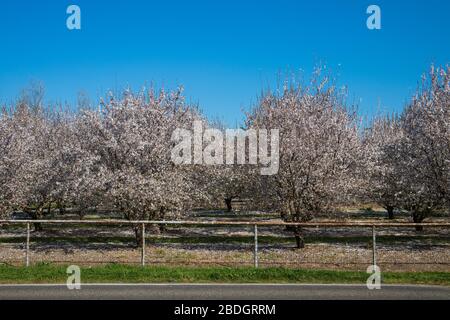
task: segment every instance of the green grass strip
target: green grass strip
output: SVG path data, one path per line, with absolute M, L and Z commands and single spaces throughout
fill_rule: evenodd
M 115 264 L 101 266 L 89 267 L 81 267 L 81 278 L 83 283 L 154 283 L 158 282 L 169 283 L 293 283 L 338 283 L 343 284 L 348 283 L 365 284 L 368 277 L 368 273 L 355 271 L 314 270 L 281 268 L 261 268 L 257 269 L 249 267 L 232 268 L 226 267 L 181 267 L 149 266 L 145 267 Z M 0 265 L 0 283 L 65 283 L 67 278 L 66 270 L 67 266 L 51 264 L 36 264 L 27 268 L 7 265 Z M 382 274 L 383 283 L 396 284 L 421 284 L 450 285 L 450 272 L 386 272 Z

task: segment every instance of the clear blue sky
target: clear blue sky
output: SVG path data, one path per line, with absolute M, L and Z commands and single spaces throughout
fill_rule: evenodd
M 48 100 L 74 102 L 79 91 L 85 91 L 94 102 L 107 91 L 131 86 L 135 90 L 150 82 L 170 88 L 183 83 L 186 96 L 192 101 L 197 102 L 208 115 L 216 115 L 232 126 L 242 119 L 241 109 L 250 107 L 262 89 L 276 85 L 277 73 L 302 70 L 308 76 L 315 65 L 323 62 L 339 76 L 339 84 L 348 85 L 351 98 L 360 102 L 361 114 L 370 114 L 376 110 L 378 103 L 387 111 L 400 110 L 408 98 L 413 94 L 422 73 L 433 63 L 442 65 L 450 62 L 450 29 L 448 19 L 450 12 L 450 1 L 440 0 L 412 1 L 376 0 L 254 1 L 236 0 L 218 1 L 144 1 L 130 0 L 106 1 L 78 0 L 34 1 L 13 0 L 0 2 L 0 102 L 11 102 L 32 79 L 45 83 Z M 371 4 L 380 5 L 382 12 L 382 30 L 372 32 L 366 28 L 366 7 Z M 66 27 L 66 7 L 75 3 L 81 7 L 82 30 L 70 32 Z

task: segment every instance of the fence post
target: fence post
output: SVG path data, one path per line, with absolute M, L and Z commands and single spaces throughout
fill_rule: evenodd
M 27 268 L 29 265 L 29 251 L 30 235 L 30 223 L 27 223 L 27 227 L 26 242 L 26 260 L 25 262 Z
M 142 232 L 141 255 L 141 265 L 144 266 L 145 266 L 145 223 L 142 223 L 142 228 L 141 232 Z
M 254 267 L 257 268 L 258 268 L 258 229 L 256 223 L 254 226 Z
M 372 229 L 372 258 L 373 266 L 376 266 L 376 236 L 375 227 L 373 224 Z

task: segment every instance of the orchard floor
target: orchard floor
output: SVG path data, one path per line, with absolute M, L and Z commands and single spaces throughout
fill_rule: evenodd
M 305 229 L 306 246 L 302 249 L 296 249 L 292 233 L 281 227 L 259 227 L 259 248 L 258 257 L 260 266 L 314 269 L 327 269 L 365 271 L 372 262 L 371 230 L 367 228 L 315 228 Z M 253 266 L 253 236 L 252 229 L 248 227 L 179 227 L 169 227 L 161 234 L 156 227 L 147 229 L 146 265 L 203 266 Z M 81 224 L 76 226 L 62 225 L 44 225 L 44 231 L 31 233 L 30 260 L 32 264 L 43 262 L 91 266 L 114 263 L 129 264 L 140 264 L 141 250 L 135 246 L 132 228 L 124 226 L 98 226 Z M 450 237 L 449 230 L 444 228 L 426 228 L 420 233 L 411 228 L 384 228 L 377 231 L 377 265 L 384 271 L 450 271 Z M 22 265 L 25 260 L 25 235 L 23 226 L 1 226 L 0 231 L 0 264 Z M 208 220 L 216 219 L 227 220 L 257 221 L 275 220 L 277 216 L 254 214 L 222 214 L 210 213 L 193 214 L 189 219 Z M 356 212 L 348 214 L 351 220 L 379 219 L 386 221 L 382 212 Z M 408 216 L 399 216 L 394 222 L 407 221 Z M 436 218 L 432 221 L 449 221 L 444 218 Z

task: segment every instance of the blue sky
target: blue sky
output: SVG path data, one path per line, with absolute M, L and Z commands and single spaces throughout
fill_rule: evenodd
M 119 90 L 128 86 L 136 90 L 149 83 L 170 88 L 183 84 L 188 101 L 198 102 L 207 115 L 220 117 L 233 127 L 242 119 L 241 109 L 251 107 L 262 89 L 276 86 L 278 75 L 288 71 L 309 76 L 316 64 L 325 63 L 338 76 L 339 84 L 348 86 L 351 100 L 359 103 L 361 114 L 368 115 L 374 113 L 380 104 L 383 111 L 399 111 L 414 92 L 420 79 L 431 63 L 442 65 L 450 62 L 450 29 L 447 18 L 450 11 L 450 1 L 439 0 L 415 1 L 398 0 L 378 1 L 351 0 L 279 1 L 185 1 L 104 1 L 82 0 L 28 1 L 1 1 L 0 9 L 0 103 L 12 102 L 33 79 L 45 83 L 48 100 L 74 102 L 79 91 L 86 92 L 94 102 L 108 90 Z M 371 4 L 380 5 L 382 15 L 382 30 L 371 30 L 366 29 L 366 8 Z M 69 31 L 66 27 L 66 9 L 72 3 L 81 7 L 82 30 Z

